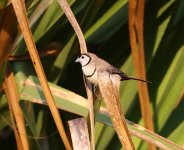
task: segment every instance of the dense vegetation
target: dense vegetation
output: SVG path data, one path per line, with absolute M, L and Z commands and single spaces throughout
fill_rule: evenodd
M 180 145 L 184 145 L 184 119 L 183 115 L 184 97 L 184 29 L 184 1 L 180 0 L 156 1 L 147 0 L 145 4 L 144 29 L 144 33 L 145 61 L 147 73 L 147 79 L 153 83 L 148 85 L 151 109 L 152 109 L 155 132 Z M 45 99 L 42 91 L 38 90 L 39 82 L 18 25 L 12 6 L 4 0 L 0 0 L 0 67 L 1 71 L 0 78 L 1 82 L 0 101 L 0 147 L 6 146 L 10 149 L 16 149 L 16 142 L 14 136 L 12 121 L 10 110 L 5 92 L 7 87 L 4 81 L 6 80 L 8 72 L 12 72 L 15 76 L 19 102 L 22 109 L 25 120 L 29 144 L 32 149 L 49 149 L 56 150 L 64 147 L 56 128 L 49 110 L 45 103 Z M 66 130 L 67 128 L 67 121 L 80 116 L 87 116 L 87 109 L 80 105 L 80 103 L 72 102 L 71 98 L 73 93 L 67 93 L 70 91 L 75 92 L 74 96 L 77 100 L 81 99 L 85 101 L 85 99 L 77 95 L 81 95 L 86 98 L 86 94 L 81 71 L 80 66 L 73 62 L 81 51 L 75 33 L 59 5 L 57 1 L 53 0 L 26 0 L 27 13 L 34 38 L 44 70 L 50 85 L 53 89 L 66 92 L 66 97 L 63 97 L 56 94 L 54 97 L 59 108 Z M 98 55 L 123 71 L 130 76 L 135 76 L 134 70 L 133 59 L 131 54 L 128 24 L 128 0 L 120 0 L 116 1 L 112 0 L 105 1 L 101 0 L 88 0 L 82 1 L 68 0 L 73 12 L 77 19 L 84 34 L 88 46 L 88 50 Z M 128 120 L 143 126 L 137 87 L 135 81 L 126 81 L 121 83 L 120 91 L 122 108 Z M 122 147 L 113 128 L 106 125 L 105 119 L 97 117 L 98 122 L 95 124 L 96 144 L 96 150 L 111 149 L 119 149 Z M 147 149 L 147 144 L 139 138 L 133 136 L 133 140 L 136 148 L 142 150 Z M 4 31 L 8 32 L 8 37 L 5 36 Z M 42 139 L 30 137 L 46 137 Z M 31 81 L 36 82 L 32 85 Z M 13 141 L 13 144 L 7 144 Z M 65 99 L 69 100 L 68 103 Z

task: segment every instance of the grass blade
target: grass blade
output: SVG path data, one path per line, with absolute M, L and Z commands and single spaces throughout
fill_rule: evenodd
M 26 15 L 25 6 L 23 1 L 21 0 L 12 0 L 12 2 L 17 18 L 20 25 L 21 30 L 29 52 L 31 57 L 31 59 L 35 68 L 35 70 L 37 74 L 41 84 L 50 109 L 54 120 L 65 146 L 68 150 L 72 149 L 65 131 L 62 121 L 60 117 L 59 112 L 54 101 L 53 97 L 48 85 L 47 80 L 44 73 L 35 45 L 33 38 L 31 33 Z

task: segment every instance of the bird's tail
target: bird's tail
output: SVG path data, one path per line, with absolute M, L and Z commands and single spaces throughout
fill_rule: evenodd
M 126 78 L 122 78 L 122 80 L 135 80 L 148 83 L 152 83 L 152 82 L 145 80 L 137 78 L 127 77 Z

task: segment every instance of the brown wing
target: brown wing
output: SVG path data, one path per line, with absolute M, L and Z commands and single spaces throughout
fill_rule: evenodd
M 108 72 L 112 74 L 119 74 L 117 75 L 121 76 L 121 80 L 128 80 L 129 78 L 127 75 L 118 69 L 112 66 L 112 67 L 108 69 Z
M 98 67 L 98 71 L 106 71 L 110 73 L 108 74 L 117 74 L 121 76 L 122 80 L 124 80 L 128 79 L 128 76 L 124 73 L 122 72 L 118 69 L 102 59 L 98 57 L 97 61 L 99 61 L 95 64 L 99 66 L 96 66 L 97 69 Z
M 149 81 L 144 80 L 137 78 L 129 77 L 123 72 L 118 69 L 107 62 L 99 58 L 97 59 L 98 61 L 98 63 L 95 63 L 99 65 L 95 67 L 98 68 L 98 72 L 102 72 L 105 71 L 109 73 L 110 74 L 116 74 L 120 76 L 121 77 L 121 81 L 126 80 L 137 80 L 143 82 L 152 83 Z

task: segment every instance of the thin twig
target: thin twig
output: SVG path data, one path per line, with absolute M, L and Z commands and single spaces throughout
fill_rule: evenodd
M 34 11 L 33 14 L 32 13 L 29 19 L 30 26 L 31 28 L 34 24 L 39 18 L 48 7 L 53 1 L 54 0 L 44 0 L 40 1 L 40 2 Z M 18 34 L 14 40 L 11 46 L 10 51 L 12 52 L 20 42 L 22 39 L 23 38 L 21 33 L 18 33 Z
M 92 90 L 92 86 L 86 79 L 86 83 L 85 81 L 87 96 L 89 101 L 88 104 L 89 113 L 90 121 L 91 138 L 91 140 L 92 150 L 95 150 L 95 135 L 94 131 L 95 133 L 94 128 L 95 121 L 94 118 L 94 110 L 93 95 Z
M 129 3 L 129 26 L 130 42 L 133 59 L 135 71 L 136 76 L 145 80 L 146 80 L 146 71 L 144 53 L 144 39 L 143 32 L 144 12 L 144 0 L 130 0 Z M 138 87 L 138 92 L 140 101 L 141 111 L 141 112 L 145 126 L 148 129 L 152 131 L 154 131 L 154 127 L 153 122 L 151 111 L 150 102 L 147 84 L 139 82 L 137 83 Z M 149 148 L 150 150 L 154 150 L 157 148 L 154 146 L 149 144 Z
M 15 27 L 16 22 L 16 18 L 12 5 L 9 5 L 5 10 L 3 13 L 1 17 L 2 17 L 0 27 L 0 42 L 1 40 L 0 45 L 0 73 L 3 69 L 2 68 L 2 66 L 4 62 L 7 58 L 10 52 L 9 46 L 12 39 L 13 32 Z
M 67 0 L 58 0 L 59 3 L 64 12 L 72 26 L 78 38 L 80 46 L 81 53 L 85 53 L 87 52 L 87 48 L 84 36 L 78 23 L 75 17 L 70 8 L 70 7 L 66 1 Z M 89 104 L 90 121 L 91 129 L 91 139 L 92 149 L 95 150 L 95 143 L 94 136 L 95 138 L 94 127 L 94 117 L 93 100 L 93 95 L 91 89 L 88 87 L 91 87 L 91 84 L 90 86 L 86 86 L 86 90 L 88 98 Z
M 40 58 L 51 56 L 56 56 L 62 51 L 55 49 L 50 49 L 52 50 L 43 51 L 39 51 L 38 53 Z M 11 61 L 15 61 L 30 60 L 31 59 L 30 55 L 27 53 L 23 55 L 13 56 L 9 55 L 11 56 L 8 56 L 8 60 Z
M 16 143 L 19 145 L 19 149 L 21 146 L 23 149 L 24 150 L 29 150 L 29 147 L 28 142 L 26 136 L 26 132 L 24 119 L 22 111 L 19 104 L 19 96 L 17 90 L 16 84 L 13 73 L 12 74 L 11 70 L 7 67 L 5 75 L 4 84 L 5 89 L 5 93 L 9 102 L 8 103 L 12 109 L 13 114 L 16 121 L 16 124 L 19 131 L 23 133 L 24 134 L 19 134 L 21 143 L 20 144 Z
M 27 20 L 25 5 L 23 0 L 11 0 L 13 6 L 19 23 L 20 27 L 21 30 L 27 47 L 33 64 L 38 77 L 41 85 L 43 89 L 43 91 L 49 107 L 54 120 L 57 128 L 59 132 L 64 144 L 66 148 L 66 149 L 71 150 L 72 148 L 67 136 L 58 110 L 56 105 L 49 87 L 47 81 L 39 56 L 35 45 L 31 31 L 29 27 L 28 18 Z
M 87 48 L 84 36 L 78 23 L 73 13 L 70 8 L 70 7 L 66 1 L 67 0 L 58 0 L 58 2 L 63 10 L 68 19 L 72 26 L 78 38 L 80 46 L 81 53 L 85 53 L 87 52 Z
M 6 120 L 7 119 L 2 116 L 0 116 L 4 122 L 6 122 L 8 126 L 9 126 L 13 129 L 14 133 L 17 146 L 17 149 L 19 150 L 23 150 L 22 144 L 18 130 L 16 126 L 15 116 L 14 118 L 13 113 L 14 115 L 13 111 L 10 101 L 9 100 L 7 101 L 8 103 L 9 111 L 10 115 L 10 119 L 12 124 L 11 124 Z M 4 87 L 6 86 L 4 81 L 3 85 L 5 92 L 6 96 L 8 96 L 8 92 L 6 88 Z M 8 97 L 6 98 L 8 99 Z

